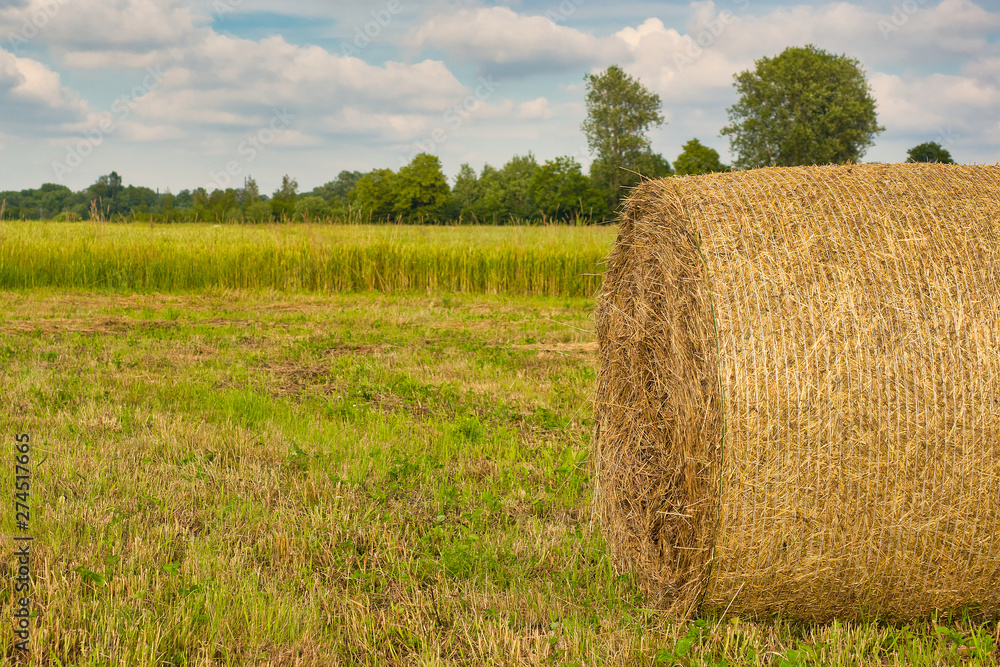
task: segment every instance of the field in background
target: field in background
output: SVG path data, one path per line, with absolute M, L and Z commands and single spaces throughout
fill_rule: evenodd
M 629 575 L 615 572 L 590 513 L 591 471 L 588 463 L 596 357 L 592 297 L 435 292 L 353 294 L 212 288 L 185 292 L 99 288 L 0 291 L 0 372 L 5 408 L 0 414 L 0 435 L 13 451 L 15 433 L 29 432 L 34 443 L 30 533 L 35 537 L 32 665 L 535 665 L 745 665 L 996 664 L 996 627 L 951 619 L 901 626 L 876 623 L 816 626 L 715 617 L 677 625 L 647 607 Z M 276 248 L 394 245 L 400 253 L 427 254 L 477 246 L 485 256 L 499 246 L 558 256 L 580 246 L 595 252 L 614 238 L 608 229 L 259 228 L 153 227 L 166 241 L 144 242 L 149 226 L 44 225 L 37 228 L 3 224 L 0 255 L 57 256 L 60 247 L 89 267 L 86 251 L 151 247 L 175 263 L 252 253 L 251 238 Z M 0 626 L 14 618 L 14 559 L 0 560 Z M 0 496 L 13 499 L 14 465 L 0 475 Z M 2 535 L 15 535 L 13 511 L 2 512 Z M 200 268 L 162 264 L 177 275 L 197 275 Z M 0 651 L 4 664 L 14 655 L 7 630 Z
M 593 296 L 600 287 L 603 262 L 615 239 L 616 227 L 456 227 L 385 225 L 215 225 L 195 224 L 161 225 L 88 222 L 44 223 L 26 222 L 0 224 L 0 289 L 53 288 L 148 291 L 184 291 L 210 288 L 328 292 L 353 291 L 443 291 L 529 295 Z

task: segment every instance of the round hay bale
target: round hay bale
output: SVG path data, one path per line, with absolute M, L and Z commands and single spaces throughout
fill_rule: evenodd
M 595 403 L 595 512 L 617 565 L 634 571 L 652 603 L 679 616 L 726 609 L 757 617 L 775 615 L 813 621 L 858 617 L 921 618 L 937 611 L 971 608 L 992 616 L 1000 610 L 1000 326 L 1000 167 L 903 164 L 776 168 L 649 181 L 636 188 L 627 204 L 596 311 L 600 365 Z

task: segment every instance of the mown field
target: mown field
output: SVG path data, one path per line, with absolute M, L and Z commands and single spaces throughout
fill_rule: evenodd
M 0 413 L 9 466 L 0 475 L 4 540 L 0 600 L 3 662 L 39 665 L 906 665 L 996 664 L 996 625 L 944 618 L 903 626 L 879 623 L 814 625 L 714 616 L 679 625 L 648 608 L 628 573 L 615 571 L 590 512 L 591 472 L 588 460 L 596 363 L 592 295 L 510 289 L 512 272 L 460 289 L 308 290 L 285 281 L 303 265 L 288 264 L 285 276 L 255 262 L 267 248 L 391 245 L 443 271 L 433 256 L 459 248 L 540 258 L 608 251 L 614 230 L 536 229 L 105 227 L 4 225 L 0 232 L 0 369 L 5 409 Z M 14 437 L 27 432 L 33 445 L 30 533 L 33 537 L 32 651 L 24 656 L 13 649 L 14 582 Z M 80 285 L 115 256 L 149 246 L 176 263 L 215 257 L 242 257 L 241 277 L 260 276 L 257 286 L 220 284 L 225 275 L 177 265 L 172 275 L 214 275 L 218 282 L 168 289 L 121 269 L 119 284 Z M 27 266 L 40 266 L 64 248 L 78 263 L 41 287 L 15 284 Z M 546 275 L 551 287 L 583 279 Z M 428 271 L 439 284 L 455 279 Z

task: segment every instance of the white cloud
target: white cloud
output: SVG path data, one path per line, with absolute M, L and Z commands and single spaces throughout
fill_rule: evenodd
M 86 120 L 89 115 L 86 103 L 77 95 L 63 86 L 60 74 L 38 61 L 29 58 L 19 57 L 0 48 L 0 101 L 4 107 L 4 123 L 37 127 L 36 131 L 46 134 L 60 131 Z
M 326 117 L 322 123 L 322 128 L 332 134 L 346 134 L 363 133 L 381 137 L 391 140 L 408 140 L 428 131 L 431 125 L 430 119 L 426 115 L 409 114 L 371 113 L 369 109 L 353 106 L 346 106 L 337 114 Z
M 895 75 L 877 73 L 870 78 L 874 95 L 879 102 L 878 106 L 879 122 L 896 130 L 907 131 L 914 130 L 918 131 L 941 125 L 944 119 L 926 99 L 921 99 L 914 94 L 927 82 L 918 80 L 908 82 Z
M 682 34 L 672 28 L 666 28 L 659 19 L 649 19 L 637 28 L 627 28 L 615 34 L 628 45 L 632 56 L 626 70 L 672 102 L 686 103 L 716 99 L 718 90 L 731 86 L 733 73 L 740 64 L 719 42 L 737 20 L 717 18 L 721 27 L 717 37 L 709 29 L 692 34 Z M 699 39 L 703 34 L 709 37 Z
M 317 137 L 339 135 L 352 131 L 377 137 L 381 142 L 417 137 L 432 118 L 469 95 L 473 88 L 462 85 L 441 61 L 426 60 L 411 64 L 390 61 L 376 67 L 359 59 L 330 53 L 319 47 L 294 45 L 277 36 L 255 41 L 204 31 L 200 40 L 183 50 L 164 49 L 163 82 L 135 103 L 132 121 L 142 124 L 135 131 L 135 137 L 165 138 L 168 126 L 199 140 L 207 152 L 229 150 L 227 141 L 212 143 L 197 135 L 253 131 L 267 126 L 274 108 L 288 109 L 295 117 L 294 127 L 281 132 L 285 145 L 307 146 L 322 143 Z M 92 52 L 95 59 L 106 55 Z
M 183 42 L 193 34 L 197 22 L 190 9 L 181 7 L 177 0 L 27 0 L 19 5 L 8 5 L 0 10 L 0 34 L 14 33 L 20 35 L 28 31 L 31 39 L 54 45 L 61 51 L 115 50 L 140 53 Z
M 1000 86 L 1000 57 L 994 57 L 990 58 L 984 58 L 974 62 L 967 63 L 962 69 L 963 74 L 977 80 L 997 86 Z
M 1000 14 L 988 11 L 968 0 L 943 0 L 937 6 L 913 9 L 909 3 L 895 5 L 892 12 L 879 17 L 878 28 L 885 41 L 898 47 L 903 46 L 912 56 L 921 60 L 937 60 L 950 55 L 981 55 L 991 50 L 997 52 L 988 37 L 989 31 L 1000 28 Z
M 166 124 L 152 125 L 148 125 L 140 123 L 128 123 L 123 128 L 122 134 L 127 140 L 138 142 L 151 142 L 184 139 L 188 137 L 188 133 L 175 126 Z
M 555 23 L 548 17 L 521 15 L 506 7 L 487 8 L 467 9 L 439 14 L 411 31 L 404 41 L 404 45 L 416 49 L 428 47 L 445 49 L 457 57 L 517 75 L 585 66 L 615 58 L 625 52 L 618 40 L 601 39 L 585 32 Z
M 240 103 L 252 105 L 339 106 L 347 104 L 385 105 L 412 110 L 433 111 L 446 107 L 449 101 L 466 91 L 441 61 L 426 60 L 413 64 L 387 62 L 381 66 L 370 65 L 359 59 L 332 54 L 318 47 L 302 47 L 288 43 L 278 36 L 255 41 L 214 34 L 184 55 L 181 66 L 184 70 L 182 89 L 191 93 L 191 98 L 183 100 L 186 108 L 229 106 Z M 173 92 L 166 85 L 162 93 L 165 97 Z
M 462 106 L 457 107 L 459 110 L 466 109 L 467 111 L 464 115 L 459 111 L 457 111 L 459 117 L 476 118 L 491 118 L 504 119 L 511 118 L 516 105 L 511 99 L 504 99 L 496 103 L 491 103 L 487 101 L 478 101 L 474 105 Z M 450 114 L 446 119 L 451 118 Z
M 873 88 L 879 103 L 879 120 L 887 129 L 885 140 L 907 142 L 912 146 L 923 141 L 937 141 L 961 158 L 963 152 L 972 153 L 983 145 L 1000 145 L 1000 125 L 995 122 L 995 110 L 1000 108 L 1000 86 L 968 77 L 937 74 L 923 77 L 877 74 L 872 77 Z
M 517 117 L 525 119 L 547 119 L 555 116 L 555 112 L 552 108 L 548 100 L 544 97 L 538 97 L 536 99 L 520 103 L 517 108 Z
M 325 143 L 322 137 L 314 136 L 295 129 L 286 129 L 276 133 L 273 143 L 275 147 L 299 148 L 314 147 L 322 147 Z
M 170 62 L 176 62 L 183 58 L 183 50 L 179 48 L 152 50 L 142 53 L 115 49 L 109 50 L 101 50 L 63 51 L 60 58 L 75 69 L 86 69 L 95 70 L 124 68 L 129 69 L 143 69 L 149 67 L 158 67 Z

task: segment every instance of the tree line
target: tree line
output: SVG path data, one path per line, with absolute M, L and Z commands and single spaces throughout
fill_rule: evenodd
M 437 156 L 420 152 L 398 171 L 378 167 L 366 173 L 344 170 L 334 180 L 301 194 L 296 180 L 288 175 L 270 196 L 260 193 L 255 179 L 248 177 L 242 188 L 183 190 L 176 194 L 123 184 L 117 171 L 102 177 L 84 191 L 74 192 L 62 185 L 45 184 L 39 189 L 0 193 L 0 218 L 76 220 L 98 217 L 167 221 L 262 222 L 302 220 L 474 224 L 599 222 L 612 217 L 629 190 L 645 178 L 695 175 L 743 168 L 857 162 L 885 128 L 878 125 L 874 99 L 859 61 L 809 46 L 788 48 L 777 56 L 756 60 L 754 68 L 734 75 L 739 101 L 727 110 L 730 123 L 720 130 L 720 136 L 728 136 L 735 161 L 731 167 L 722 163 L 718 152 L 693 138 L 685 144 L 673 164 L 652 150 L 648 130 L 664 123 L 661 98 L 615 64 L 599 74 L 585 75 L 587 119 L 581 125 L 593 157 L 588 174 L 574 157 L 560 156 L 540 164 L 532 153 L 516 155 L 500 168 L 487 164 L 478 173 L 465 162 L 450 185 Z M 954 163 L 948 151 L 934 141 L 910 148 L 909 161 Z
M 540 163 L 531 152 L 514 156 L 500 168 L 486 164 L 478 174 L 468 163 L 462 164 L 450 186 L 437 156 L 422 152 L 397 171 L 379 168 L 368 172 L 342 170 L 336 179 L 307 192 L 300 192 L 297 180 L 287 174 L 272 195 L 261 194 L 254 178 L 249 177 L 241 188 L 183 190 L 175 194 L 138 186 L 124 186 L 117 171 L 104 176 L 86 189 L 75 193 L 64 185 L 46 184 L 37 189 L 0 192 L 6 219 L 47 219 L 64 221 L 123 218 L 175 222 L 253 223 L 302 220 L 330 221 L 481 224 L 598 222 L 612 216 L 618 201 L 606 184 L 583 172 L 581 164 L 567 155 Z M 693 174 L 724 170 L 717 152 L 694 139 L 687 143 L 677 161 L 677 171 L 659 155 L 653 156 L 643 176 L 658 177 L 676 173 Z M 637 171 L 621 182 L 631 186 L 640 179 Z

